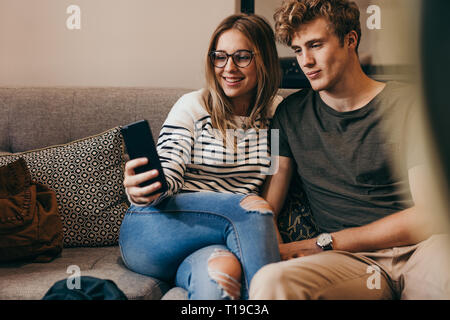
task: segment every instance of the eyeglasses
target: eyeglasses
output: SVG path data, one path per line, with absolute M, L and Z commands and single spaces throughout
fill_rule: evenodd
M 209 54 L 212 64 L 216 67 L 220 68 L 224 68 L 228 62 L 228 58 L 231 57 L 234 63 L 237 67 L 244 68 L 250 65 L 254 55 L 254 52 L 247 50 L 238 50 L 232 54 L 228 54 L 223 51 L 213 51 Z

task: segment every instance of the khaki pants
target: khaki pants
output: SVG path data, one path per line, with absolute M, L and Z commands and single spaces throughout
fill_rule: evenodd
M 258 271 L 251 282 L 250 293 L 250 299 L 268 300 L 273 299 L 331 299 L 335 300 L 346 299 L 450 299 L 450 268 L 448 247 L 450 240 L 447 235 L 434 235 L 428 239 L 413 246 L 398 247 L 371 252 L 357 253 L 352 253 L 341 251 L 327 251 L 313 255 L 267 265 Z

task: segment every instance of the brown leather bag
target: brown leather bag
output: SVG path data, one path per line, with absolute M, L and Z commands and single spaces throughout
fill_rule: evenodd
M 63 237 L 62 222 L 58 210 L 55 192 L 51 190 L 46 186 L 32 181 L 26 162 L 22 157 L 18 160 L 0 168 L 0 262 L 9 262 L 23 260 L 37 262 L 49 262 L 61 253 L 63 246 Z

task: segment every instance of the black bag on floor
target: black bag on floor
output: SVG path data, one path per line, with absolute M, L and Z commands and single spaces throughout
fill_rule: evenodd
M 103 279 L 87 276 L 80 276 L 80 284 L 79 288 L 69 288 L 67 285 L 67 279 L 57 281 L 48 291 L 41 300 L 128 300 L 124 293 L 120 290 L 114 282 L 110 280 Z

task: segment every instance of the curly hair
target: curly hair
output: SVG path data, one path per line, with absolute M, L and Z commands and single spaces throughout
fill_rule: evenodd
M 358 40 L 356 48 L 357 53 L 361 37 L 360 12 L 356 3 L 348 0 L 285 0 L 281 6 L 276 11 L 274 15 L 275 25 L 275 33 L 278 41 L 283 44 L 290 46 L 295 32 L 303 25 L 317 18 L 322 17 L 328 20 L 330 24 L 331 29 L 340 40 L 341 45 L 343 45 L 345 36 L 350 32 L 354 30 L 358 36 Z

